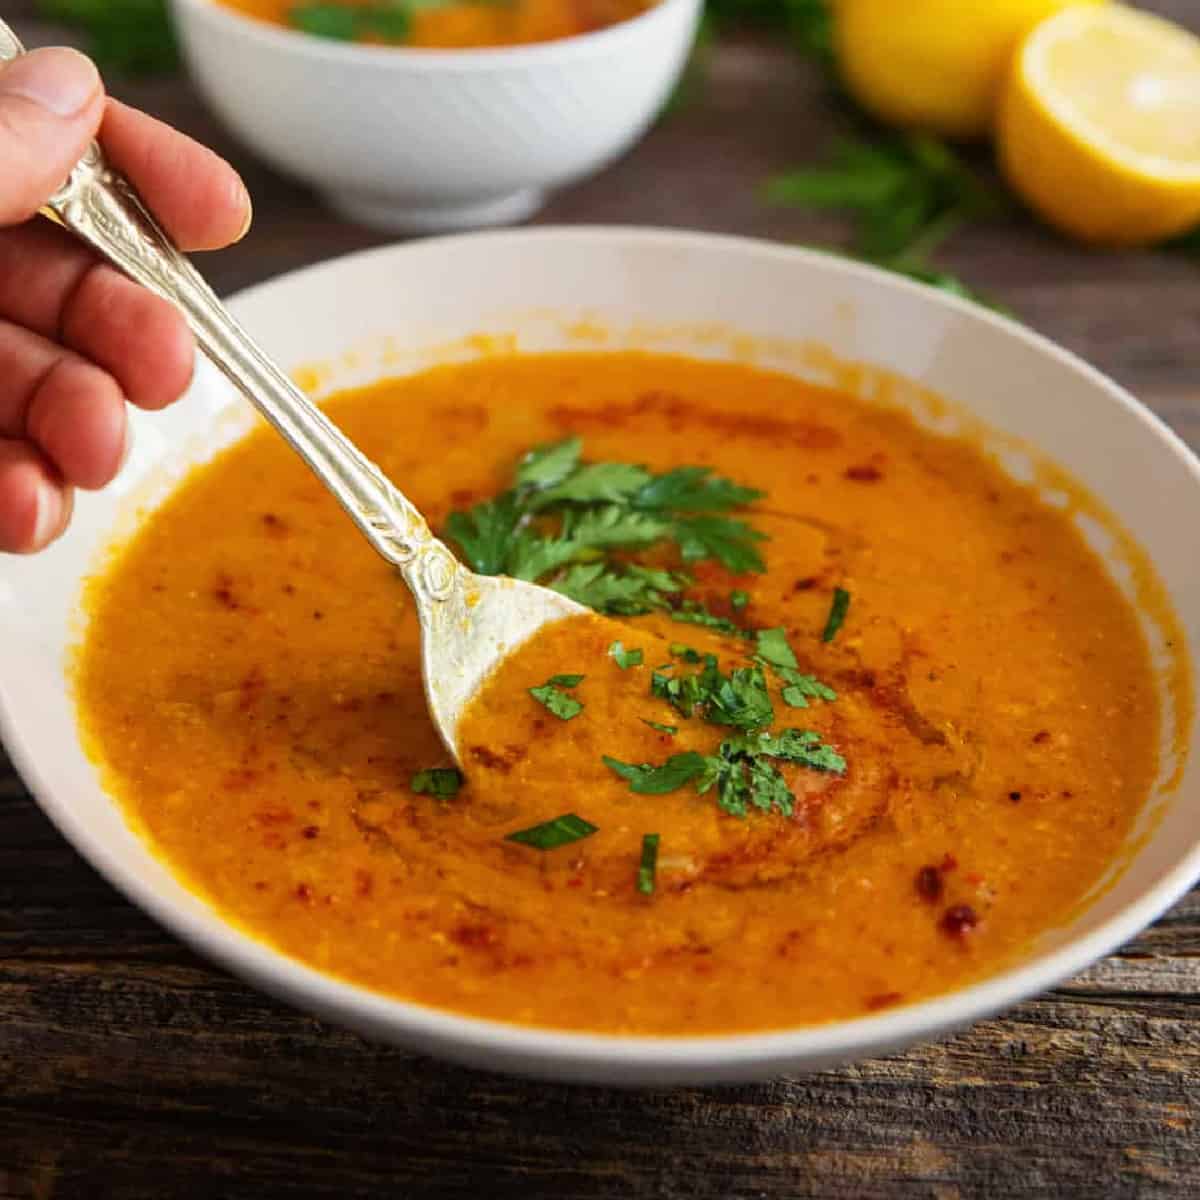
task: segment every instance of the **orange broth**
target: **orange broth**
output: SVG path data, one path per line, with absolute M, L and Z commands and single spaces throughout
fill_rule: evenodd
M 749 629 L 783 627 L 801 665 L 838 693 L 801 710 L 775 700 L 776 728 L 812 729 L 847 760 L 844 774 L 783 766 L 795 811 L 730 815 L 691 785 L 660 795 L 636 795 L 601 759 L 657 764 L 688 749 L 710 756 L 727 730 L 683 717 L 649 693 L 650 675 L 672 657 L 672 641 L 715 653 L 723 670 L 745 663 L 754 646 L 743 638 L 652 616 L 573 619 L 547 629 L 498 668 L 461 727 L 467 783 L 451 800 L 413 792 L 413 773 L 448 762 L 424 710 L 415 616 L 404 588 L 280 439 L 263 428 L 193 472 L 90 584 L 75 683 L 85 739 L 131 822 L 187 883 L 243 929 L 320 970 L 406 999 L 501 1021 L 595 1031 L 670 1035 L 761 1030 L 850 1017 L 943 992 L 998 970 L 1071 911 L 1113 863 L 1155 777 L 1160 720 L 1154 677 L 1135 613 L 1066 517 L 1008 478 L 973 444 L 924 432 L 906 415 L 746 366 L 624 353 L 504 357 L 442 368 L 333 398 L 328 411 L 440 527 L 448 513 L 500 492 L 528 447 L 580 434 L 586 459 L 712 467 L 767 494 L 742 515 L 765 533 L 766 573 L 734 577 L 713 563 L 698 563 L 690 596 Z M 547 852 L 507 841 L 509 833 L 573 812 L 599 831 Z M 527 693 L 563 672 L 586 676 L 571 692 L 584 711 L 564 722 Z M 654 894 L 636 889 L 643 834 L 661 836 Z M 846 623 L 830 643 L 820 640 L 836 586 L 852 595 Z M 617 637 L 644 661 L 622 668 L 608 650 Z M 734 588 L 749 593 L 744 609 L 729 606 Z
M 425 48 L 468 49 L 545 42 L 591 33 L 637 16 L 651 7 L 657 0 L 511 0 L 502 4 L 494 0 L 462 1 L 417 9 L 412 15 L 410 30 L 401 45 Z M 296 0 L 220 0 L 225 6 L 276 25 L 292 27 L 291 13 L 297 6 Z M 376 0 L 337 0 L 344 8 L 372 8 Z M 377 40 L 368 32 L 360 40 Z

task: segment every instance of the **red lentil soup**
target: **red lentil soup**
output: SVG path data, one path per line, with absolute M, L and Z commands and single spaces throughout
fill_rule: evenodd
M 380 10 L 389 7 L 374 0 L 336 0 L 332 3 L 303 3 L 298 0 L 220 0 L 225 6 L 270 23 L 326 37 L 371 43 L 393 44 L 424 48 L 466 49 L 546 42 L 594 32 L 637 16 L 652 7 L 656 0 L 450 0 L 443 3 L 426 3 L 405 14 L 399 4 L 380 16 Z
M 442 528 L 449 524 L 469 558 L 508 569 L 554 542 L 552 579 L 618 614 L 570 619 L 544 631 L 500 666 L 464 719 L 461 787 L 424 711 L 415 616 L 404 588 L 277 436 L 261 429 L 191 474 L 90 584 L 75 684 L 85 740 L 132 823 L 188 885 L 252 935 L 325 972 L 412 1001 L 516 1023 L 647 1036 L 745 1032 L 846 1018 L 947 991 L 1000 969 L 1074 909 L 1112 864 L 1154 780 L 1160 720 L 1154 677 L 1136 615 L 1068 520 L 1008 477 L 972 443 L 931 435 L 901 413 L 745 366 L 626 353 L 503 357 L 443 368 L 333 398 L 328 411 Z M 620 522 L 658 522 L 600 542 Z M 574 559 L 557 542 L 587 545 Z

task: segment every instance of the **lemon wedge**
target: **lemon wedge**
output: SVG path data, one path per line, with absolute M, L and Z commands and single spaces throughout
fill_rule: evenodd
M 1150 243 L 1181 233 L 1200 223 L 1200 38 L 1164 19 L 1120 6 L 1070 8 L 1046 19 L 1029 34 L 1020 47 L 1000 105 L 997 134 L 1001 165 L 1013 186 L 1040 215 L 1060 230 L 1083 241 L 1118 246 Z

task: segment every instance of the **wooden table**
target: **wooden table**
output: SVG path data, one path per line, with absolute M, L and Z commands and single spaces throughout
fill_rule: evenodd
M 898 1057 L 758 1086 L 637 1092 L 535 1084 L 472 1072 L 368 1043 L 275 1003 L 192 955 L 106 885 L 56 834 L 0 755 L 0 1198 L 87 1198 L 479 1197 L 705 1198 L 1086 1196 L 1109 1198 L 1200 1194 L 1200 894 L 1193 894 L 1135 942 L 1063 987 L 958 1036 Z M 741 39 L 719 49 L 707 88 L 605 176 L 558 196 L 540 220 L 682 226 L 826 243 L 845 234 L 839 221 L 759 205 L 754 185 L 772 172 L 816 153 L 838 124 L 815 73 L 783 50 Z M 1100 255 L 1072 249 L 1025 222 L 961 234 L 943 259 L 1008 304 L 1032 325 L 1112 374 L 1200 448 L 1200 261 L 1162 254 Z M 268 172 L 218 130 L 184 80 L 118 84 L 114 90 L 219 147 L 244 171 L 257 201 L 258 227 L 245 243 L 204 263 L 221 291 L 382 240 L 330 216 L 304 190 Z M 63 35 L 30 19 L 31 4 L 4 5 L 34 45 Z M 1175 0 L 1175 16 L 1200 22 L 1188 0 Z

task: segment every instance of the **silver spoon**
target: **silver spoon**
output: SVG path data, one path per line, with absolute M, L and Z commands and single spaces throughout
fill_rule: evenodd
M 70 176 L 42 211 L 136 281 L 181 309 L 205 355 L 287 441 L 338 500 L 380 556 L 398 568 L 414 599 L 421 631 L 424 684 L 432 719 L 449 751 L 461 762 L 456 734 L 460 718 L 490 672 L 508 654 L 546 624 L 589 611 L 552 590 L 504 577 L 484 577 L 467 570 L 432 532 L 422 515 L 286 376 L 235 321 L 187 259 L 161 229 L 130 183 L 107 163 L 100 146 L 93 142 Z M 15 33 L 0 19 L 0 63 L 25 53 Z

